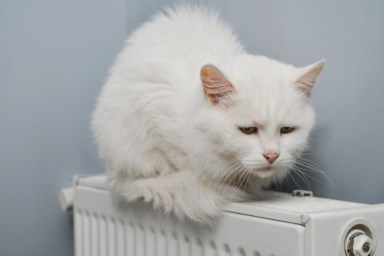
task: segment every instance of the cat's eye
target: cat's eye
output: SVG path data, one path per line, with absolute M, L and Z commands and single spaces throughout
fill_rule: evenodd
M 248 135 L 257 133 L 258 129 L 257 127 L 239 127 L 240 131 L 243 132 L 243 133 Z
M 280 133 L 283 134 L 287 134 L 292 132 L 295 131 L 296 128 L 294 127 L 283 127 L 280 129 Z

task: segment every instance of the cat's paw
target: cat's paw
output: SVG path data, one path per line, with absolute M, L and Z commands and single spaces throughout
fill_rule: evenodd
M 213 224 L 217 218 L 221 213 L 223 206 L 227 201 L 226 199 L 219 194 L 214 190 L 208 188 L 202 187 L 195 187 L 188 191 L 184 191 L 184 195 L 177 195 L 173 206 L 173 210 L 176 216 L 180 219 L 184 219 L 184 216 L 194 221 L 207 224 Z
M 195 179 L 191 179 L 186 182 L 180 181 L 176 183 L 165 182 L 161 183 L 160 179 L 153 178 L 151 179 L 143 179 L 129 182 L 124 185 L 123 189 L 117 192 L 121 196 L 127 201 L 131 202 L 136 201 L 151 202 L 153 205 L 155 210 L 159 210 L 167 214 L 172 213 L 178 217 L 178 219 L 183 220 L 187 218 L 199 223 L 213 223 L 217 216 L 220 214 L 223 204 L 228 200 L 219 194 L 217 190 L 206 187 Z

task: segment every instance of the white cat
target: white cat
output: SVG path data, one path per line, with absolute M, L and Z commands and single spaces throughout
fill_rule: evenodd
M 94 136 L 106 165 L 111 190 L 128 201 L 141 200 L 153 203 L 155 208 L 174 213 L 181 219 L 187 217 L 195 221 L 206 223 L 211 221 L 218 215 L 223 204 L 229 201 L 247 200 L 258 195 L 262 188 L 273 181 L 282 179 L 306 146 L 307 139 L 314 122 L 314 112 L 308 101 L 316 79 L 323 68 L 324 60 L 300 69 L 265 57 L 252 55 L 246 52 L 231 30 L 214 11 L 200 7 L 177 6 L 157 15 L 138 29 L 127 41 L 125 47 L 112 68 L 98 101 L 92 124 Z

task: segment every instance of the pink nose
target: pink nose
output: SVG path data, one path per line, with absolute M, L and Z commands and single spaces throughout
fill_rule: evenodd
M 275 152 L 267 152 L 263 154 L 263 155 L 267 161 L 271 164 L 273 164 L 275 160 L 279 157 L 279 154 Z

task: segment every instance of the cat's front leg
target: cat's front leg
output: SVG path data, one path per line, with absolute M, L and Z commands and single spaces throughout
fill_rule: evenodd
M 111 183 L 111 189 L 118 195 L 130 202 L 140 200 L 153 203 L 155 209 L 159 209 L 167 213 L 173 213 L 181 220 L 186 217 L 194 221 L 205 223 L 212 223 L 220 213 L 223 206 L 229 200 L 233 200 L 227 195 L 231 194 L 238 199 L 239 194 L 232 190 L 224 189 L 221 191 L 216 187 L 205 184 L 195 175 L 189 172 L 177 172 L 167 175 L 148 178 L 134 179 L 136 180 L 129 179 L 118 186 Z M 226 193 L 221 194 L 222 191 Z

